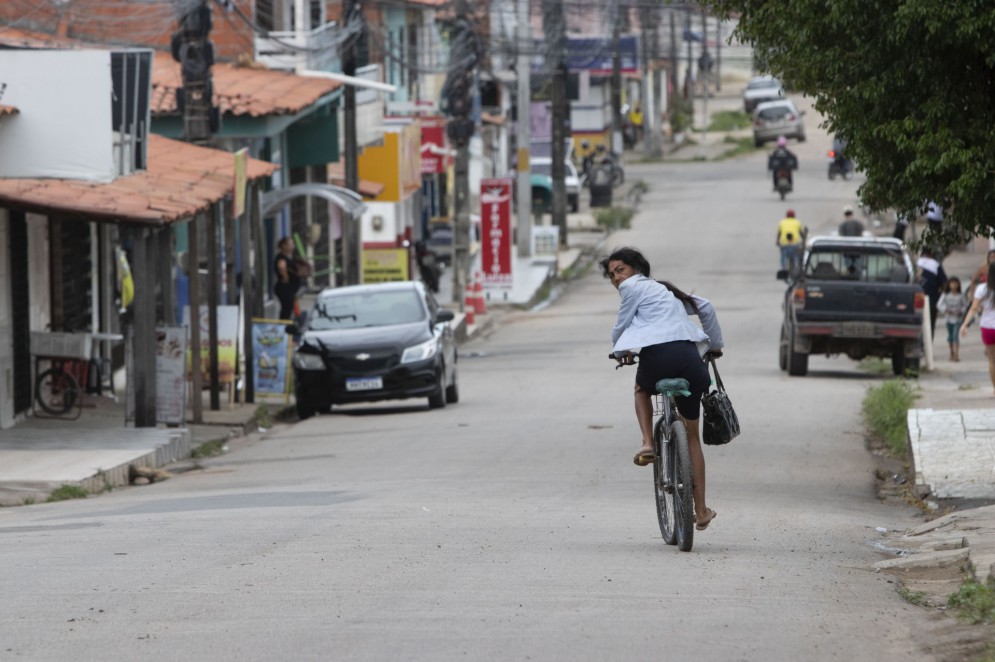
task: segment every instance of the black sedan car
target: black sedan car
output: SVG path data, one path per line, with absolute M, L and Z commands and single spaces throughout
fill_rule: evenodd
M 454 317 L 453 311 L 442 309 L 421 282 L 407 281 L 331 288 L 322 291 L 309 315 L 293 360 L 298 418 L 305 419 L 336 404 L 427 397 L 430 408 L 440 408 L 459 399 L 456 344 L 449 323 Z

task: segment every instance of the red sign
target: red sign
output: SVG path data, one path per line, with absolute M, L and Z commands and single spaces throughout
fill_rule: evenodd
M 481 230 L 483 285 L 490 287 L 510 288 L 512 284 L 512 246 L 511 203 L 512 179 L 483 179 L 481 183 Z
M 425 122 L 421 128 L 420 171 L 422 175 L 444 173 L 446 169 L 448 150 L 446 146 L 445 129 L 444 123 Z

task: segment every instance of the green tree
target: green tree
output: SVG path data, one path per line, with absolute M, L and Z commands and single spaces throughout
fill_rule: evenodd
M 934 240 L 945 244 L 955 237 L 958 229 L 988 235 L 995 225 L 995 4 L 985 0 L 727 0 L 705 0 L 718 15 L 739 15 L 738 37 L 751 44 L 770 71 L 812 98 L 831 132 L 847 141 L 848 151 L 868 177 L 860 191 L 861 199 L 875 209 L 895 208 L 901 213 L 922 213 L 927 200 L 950 200 L 946 214 L 950 228 Z

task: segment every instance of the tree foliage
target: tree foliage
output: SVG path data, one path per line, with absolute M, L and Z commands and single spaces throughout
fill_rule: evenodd
M 847 141 L 848 151 L 868 177 L 859 194 L 865 203 L 876 209 L 894 208 L 901 213 L 921 214 L 928 200 L 948 200 L 949 226 L 987 235 L 995 228 L 995 3 L 986 0 L 706 0 L 713 10 L 724 16 L 739 15 L 737 35 L 761 54 L 770 71 L 815 100 L 815 108 L 825 116 L 828 130 Z

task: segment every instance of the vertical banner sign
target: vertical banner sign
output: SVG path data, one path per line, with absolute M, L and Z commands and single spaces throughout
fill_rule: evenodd
M 186 327 L 167 327 L 161 326 L 156 328 L 157 342 L 156 371 L 156 422 L 168 424 L 183 424 L 185 420 L 186 388 L 186 372 L 185 363 L 187 346 Z
M 511 202 L 512 180 L 501 178 L 481 180 L 481 227 L 483 285 L 490 287 L 512 288 L 512 249 Z
M 287 403 L 290 389 L 290 367 L 291 345 L 285 329 L 288 322 L 284 320 L 272 320 L 253 318 L 252 337 L 254 352 L 254 364 L 251 368 L 256 397 L 263 401 L 275 399 Z
M 234 153 L 233 212 L 233 217 L 238 218 L 245 212 L 245 207 L 247 184 L 247 156 L 248 152 L 247 148 L 243 148 Z

